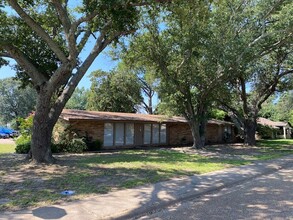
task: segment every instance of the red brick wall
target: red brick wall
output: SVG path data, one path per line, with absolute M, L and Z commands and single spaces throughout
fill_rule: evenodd
M 189 125 L 185 124 L 169 124 L 168 127 L 169 132 L 168 136 L 169 144 L 172 145 L 188 144 L 192 144 L 193 142 L 191 131 Z M 226 125 L 208 124 L 207 123 L 206 130 L 206 142 L 207 144 L 212 143 L 223 143 L 224 130 L 225 126 Z M 234 127 L 232 126 L 232 137 L 230 142 L 232 142 L 235 140 L 234 136 Z
M 183 123 L 181 124 L 169 124 L 168 127 L 168 131 L 169 133 L 167 137 L 168 137 L 169 143 L 171 145 L 190 144 L 194 143 L 193 142 L 192 134 L 190 128 L 191 127 L 187 124 L 183 124 Z
M 223 125 L 211 124 L 207 124 L 206 129 L 206 143 L 218 143 L 222 142 L 223 139 L 224 127 Z
M 79 135 L 77 136 L 83 137 L 87 136 L 92 138 L 94 140 L 98 140 L 103 141 L 104 131 L 104 124 L 103 122 L 87 121 L 72 121 L 71 123 L 70 121 L 71 127 L 71 129 Z
M 95 140 L 99 140 L 103 142 L 104 132 L 104 122 L 86 121 L 70 121 L 71 129 L 78 134 L 79 137 L 83 137 L 87 136 Z M 167 144 L 172 145 L 192 144 L 193 140 L 190 128 L 188 124 L 180 123 L 176 124 L 167 124 Z M 224 125 L 208 124 L 206 128 L 206 143 L 219 143 L 223 142 Z M 55 132 L 54 137 L 58 137 L 58 133 L 59 131 Z M 232 126 L 232 136 L 233 138 L 233 132 L 234 128 Z

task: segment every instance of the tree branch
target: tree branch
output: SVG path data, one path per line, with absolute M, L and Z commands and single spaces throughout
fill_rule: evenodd
M 0 53 L 0 57 L 12 58 L 13 60 L 13 58 L 9 53 L 1 52 Z
M 80 53 L 82 49 L 83 49 L 89 38 L 91 34 L 91 31 L 90 30 L 86 30 L 82 38 L 77 47 L 78 54 L 79 53 Z
M 91 52 L 83 63 L 78 69 L 76 73 L 72 76 L 66 87 L 58 98 L 55 104 L 57 109 L 58 107 L 62 105 L 63 102 L 67 102 L 71 95 L 82 78 L 85 74 L 88 69 L 98 55 L 103 51 L 106 46 L 110 44 L 113 40 L 120 36 L 130 34 L 131 32 L 129 31 L 125 31 L 127 32 L 118 32 L 108 39 L 105 39 L 105 33 L 103 32 L 102 31 L 96 42 L 94 47 Z
M 16 60 L 19 65 L 23 68 L 30 77 L 31 78 L 34 85 L 37 86 L 41 85 L 42 84 L 47 81 L 47 77 L 45 76 L 40 72 L 38 70 L 30 60 L 28 59 L 27 58 L 24 53 L 23 53 L 17 48 L 11 45 L 5 44 L 3 42 L 0 43 L 0 48 L 2 48 L 7 51 L 8 54 L 10 54 L 10 58 L 11 57 Z
M 62 24 L 64 28 L 65 34 L 68 35 L 70 30 L 71 24 L 71 22 L 67 13 L 66 9 L 62 6 L 61 1 L 57 0 L 52 0 L 52 2 L 58 13 L 58 17 Z
M 76 58 L 78 54 L 77 48 L 76 45 L 76 41 L 75 34 L 76 28 L 72 28 L 71 21 L 69 17 L 66 9 L 64 8 L 59 0 L 54 0 L 52 1 L 58 13 L 59 20 L 60 20 L 63 26 L 67 42 L 68 42 L 69 54 L 69 55 L 68 59 L 71 60 L 76 63 Z
M 249 114 L 248 104 L 246 90 L 245 80 L 241 77 L 238 79 L 240 80 L 241 94 L 241 99 L 243 102 L 243 110 L 244 116 L 247 116 L 248 112 Z
M 265 19 L 273 13 L 278 6 L 284 2 L 284 0 L 280 0 L 276 3 L 275 3 L 271 9 L 272 10 L 267 11 L 269 12 L 264 16 Z
M 67 61 L 67 57 L 66 56 L 58 45 L 58 44 L 54 42 L 41 26 L 30 17 L 20 6 L 17 2 L 16 0 L 8 0 L 8 1 L 11 6 L 26 23 L 27 25 L 31 27 L 31 29 L 37 33 L 49 46 L 52 50 L 62 62 L 66 62 Z

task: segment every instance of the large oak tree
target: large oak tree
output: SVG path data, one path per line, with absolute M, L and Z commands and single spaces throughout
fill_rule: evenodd
M 137 0 L 89 0 L 79 1 L 57 0 L 45 1 L 47 0 L 33 1 L 2 0 L 0 3 L 6 7 L 1 10 L 0 19 L 0 61 L 3 65 L 3 58 L 12 58 L 17 62 L 18 74 L 23 80 L 32 84 L 38 93 L 36 109 L 33 125 L 33 130 L 31 148 L 31 157 L 34 162 L 54 162 L 50 146 L 53 128 L 66 103 L 69 99 L 78 84 L 95 59 L 108 45 L 122 37 L 134 32 L 137 28 L 137 23 L 139 19 L 141 7 L 153 3 L 164 2 L 164 0 L 149 1 Z M 80 55 L 87 44 L 91 49 L 87 56 L 83 59 Z
M 231 54 L 230 67 L 234 74 L 233 78 L 227 82 L 227 92 L 225 96 L 219 97 L 223 108 L 231 112 L 243 130 L 245 144 L 250 145 L 255 145 L 255 135 L 258 115 L 263 103 L 272 95 L 277 91 L 283 91 L 292 87 L 292 77 L 293 71 L 292 67 L 293 43 L 292 39 L 293 33 L 293 15 L 293 5 L 292 1 L 278 1 L 263 0 L 259 1 L 235 1 L 237 8 L 227 7 L 221 7 L 220 19 L 227 20 L 230 24 L 227 30 L 236 33 L 234 42 L 229 49 Z
M 159 81 L 158 92 L 161 102 L 158 109 L 164 108 L 164 113 L 176 114 L 184 116 L 189 123 L 193 138 L 193 147 L 198 148 L 202 148 L 205 143 L 205 129 L 209 111 L 215 98 L 218 97 L 223 86 L 232 73 L 229 69 L 230 54 L 225 52 L 227 45 L 231 44 L 232 37 L 229 35 L 223 35 L 221 31 L 226 27 L 219 27 L 214 23 L 216 18 L 218 5 L 214 5 L 207 1 L 181 1 L 173 4 L 159 18 L 151 14 L 144 22 L 144 31 L 131 42 L 128 53 L 124 57 L 147 68 L 155 70 L 155 74 Z

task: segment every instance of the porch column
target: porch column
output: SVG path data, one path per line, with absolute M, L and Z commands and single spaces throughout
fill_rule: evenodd
M 283 133 L 284 139 L 288 138 L 286 136 L 286 127 L 284 125 L 283 129 Z

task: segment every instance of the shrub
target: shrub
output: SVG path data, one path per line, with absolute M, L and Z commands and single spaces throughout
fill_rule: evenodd
M 33 117 L 32 115 L 25 119 L 19 118 L 17 121 L 18 124 L 19 122 L 19 126 L 21 135 L 15 140 L 16 146 L 15 151 L 16 149 L 16 153 L 19 153 L 24 154 L 29 152 L 31 144 L 31 138 L 33 121 Z
M 276 138 L 275 137 L 275 133 L 276 135 L 277 130 L 269 126 L 265 125 L 258 124 L 257 127 L 257 132 L 260 137 L 264 139 Z
M 83 138 L 78 137 L 78 136 L 75 132 L 71 130 L 71 126 L 69 125 L 68 125 L 64 127 L 64 130 L 59 131 L 59 135 L 58 139 L 54 144 L 54 150 L 58 151 L 59 152 L 76 153 L 80 153 L 86 150 L 87 148 L 86 142 L 85 142 Z
M 101 149 L 102 148 L 102 144 L 103 144 L 101 140 L 95 140 L 93 141 L 91 137 L 85 136 L 83 139 L 87 146 L 87 150 L 90 151 L 96 151 Z
M 75 153 L 80 153 L 86 150 L 87 149 L 87 145 L 86 144 L 83 140 L 82 138 L 73 138 L 70 142 L 66 147 L 66 151 L 68 152 Z
M 15 151 L 16 149 L 16 153 L 24 154 L 29 152 L 31 143 L 31 138 L 30 136 L 22 135 L 20 136 L 15 140 L 16 146 Z
M 33 123 L 34 116 L 32 115 L 30 115 L 30 116 L 24 119 L 25 118 L 18 118 L 17 121 L 18 125 L 19 123 L 19 127 L 21 135 L 27 136 L 31 136 L 32 133 Z
M 28 142 L 26 143 L 17 145 L 15 149 L 16 153 L 23 154 L 27 154 L 29 152 L 31 144 L 32 143 Z
M 62 149 L 63 145 L 57 143 L 53 143 L 52 141 L 51 145 L 51 149 L 52 153 L 61 153 L 62 151 Z
M 97 140 L 90 142 L 86 142 L 87 148 L 89 151 L 97 151 L 102 149 L 102 141 L 98 140 Z

